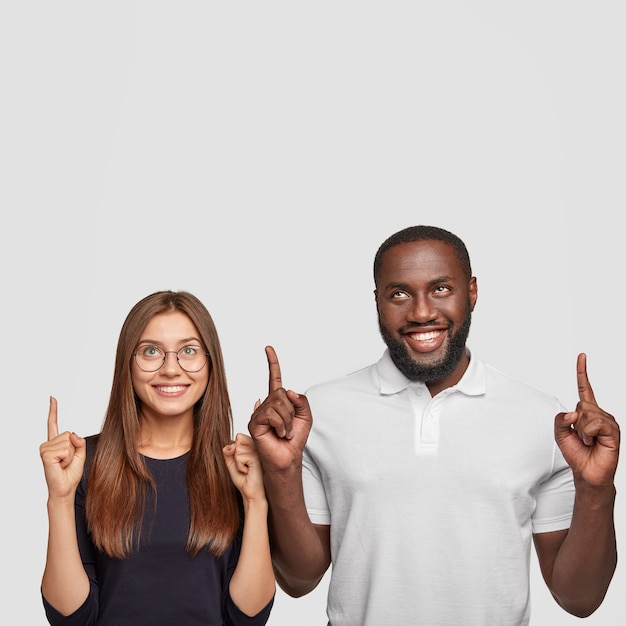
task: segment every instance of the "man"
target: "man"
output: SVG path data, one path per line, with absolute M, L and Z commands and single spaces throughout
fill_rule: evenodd
M 602 602 L 616 566 L 616 545 L 613 516 L 620 435 L 616 420 L 598 406 L 587 377 L 585 354 L 579 355 L 577 365 L 579 401 L 574 412 L 566 412 L 556 398 L 532 388 L 481 362 L 465 345 L 478 292 L 465 245 L 457 236 L 438 227 L 414 226 L 392 235 L 378 250 L 374 264 L 375 295 L 380 331 L 388 349 L 377 363 L 338 380 L 314 386 L 304 396 L 283 388 L 278 358 L 271 346 L 266 349 L 270 373 L 269 396 L 256 406 L 248 427 L 264 464 L 275 572 L 281 588 L 294 597 L 310 592 L 332 563 L 327 609 L 331 626 L 396 626 L 403 625 L 450 626 L 523 625 L 529 623 L 529 550 L 533 539 L 543 576 L 555 599 L 566 611 L 581 617 L 591 614 Z

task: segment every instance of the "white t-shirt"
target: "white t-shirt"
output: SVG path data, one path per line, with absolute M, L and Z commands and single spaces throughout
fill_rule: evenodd
M 314 524 L 331 524 L 332 567 L 327 610 L 331 626 L 521 626 L 529 623 L 529 564 L 532 534 L 569 528 L 575 494 L 571 472 L 554 440 L 554 416 L 565 409 L 556 398 L 515 380 L 473 357 L 460 383 L 432 398 L 425 385 L 407 380 L 386 352 L 379 362 L 340 379 L 314 386 L 306 392 L 313 412 L 313 425 L 305 451 L 303 477 L 307 509 Z

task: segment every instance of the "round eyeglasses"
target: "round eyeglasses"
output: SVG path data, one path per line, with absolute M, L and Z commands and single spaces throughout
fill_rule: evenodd
M 179 365 L 185 371 L 191 373 L 200 371 L 205 365 L 209 355 L 203 347 L 192 345 L 188 345 L 181 348 L 177 351 L 166 351 L 158 346 L 145 344 L 140 346 L 133 352 L 133 356 L 138 367 L 145 372 L 154 372 L 160 369 L 164 364 L 168 353 L 175 354 Z

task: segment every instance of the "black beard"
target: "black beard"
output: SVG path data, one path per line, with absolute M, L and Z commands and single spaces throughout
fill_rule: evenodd
M 462 324 L 456 332 L 452 332 L 447 350 L 439 362 L 425 365 L 414 360 L 405 344 L 400 340 L 395 338 L 381 325 L 379 316 L 379 326 L 382 337 L 388 348 L 392 359 L 397 368 L 411 381 L 424 383 L 441 380 L 452 374 L 464 353 L 471 322 L 471 309 L 468 305 L 468 312 Z

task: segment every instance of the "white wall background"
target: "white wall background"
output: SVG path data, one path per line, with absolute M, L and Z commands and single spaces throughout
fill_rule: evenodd
M 3 429 L 1 566 L 3 612 L 13 624 L 44 625 L 38 588 L 47 544 L 46 491 L 37 447 L 44 439 L 49 394 L 59 397 L 61 427 L 86 435 L 98 431 L 107 400 L 118 331 L 128 310 L 141 297 L 163 288 L 191 290 L 207 304 L 221 333 L 238 431 L 244 430 L 255 399 L 266 394 L 265 344 L 276 346 L 287 385 L 297 390 L 373 362 L 381 352 L 372 294 L 371 263 L 378 244 L 396 230 L 419 222 L 443 226 L 459 234 L 469 247 L 481 291 L 469 343 L 485 360 L 559 396 L 570 407 L 576 402 L 575 359 L 578 351 L 587 351 L 590 378 L 602 406 L 626 423 L 623 390 L 625 254 L 622 232 L 626 127 L 624 8 L 619 1 L 435 2 L 166 2 L 140 0 L 44 3 L 25 0 L 0 7 L 0 204 L 4 215 L 1 228 Z M 325 581 L 317 591 L 297 601 L 279 592 L 270 625 L 325 625 Z M 533 556 L 533 624 L 555 626 L 581 623 L 557 608 L 541 581 Z M 604 604 L 585 624 L 618 626 L 626 610 L 624 568 L 621 563 Z M 621 546 L 626 540 L 623 467 L 618 474 L 617 529 Z

